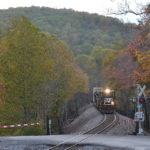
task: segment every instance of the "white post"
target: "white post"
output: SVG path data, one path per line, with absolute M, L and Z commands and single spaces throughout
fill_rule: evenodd
M 49 120 L 49 132 L 51 136 L 51 120 Z

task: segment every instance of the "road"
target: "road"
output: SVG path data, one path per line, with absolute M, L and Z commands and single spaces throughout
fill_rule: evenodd
M 35 136 L 7 137 L 0 137 L 0 150 L 15 150 L 28 150 L 32 149 L 41 150 L 45 150 L 49 148 L 54 144 L 57 144 L 64 141 L 68 140 L 67 145 L 75 143 L 80 140 L 86 137 L 88 135 L 83 135 L 77 138 L 73 138 L 76 136 L 72 135 L 52 135 L 50 136 Z M 92 147 L 89 149 L 98 150 L 97 148 L 101 149 L 105 147 L 108 147 L 112 150 L 120 149 L 132 150 L 130 149 L 139 150 L 150 150 L 150 137 L 146 136 L 130 136 L 132 135 L 121 136 L 107 135 L 102 134 L 91 137 L 91 138 L 86 140 L 81 143 L 83 150 L 87 146 Z M 84 148 L 83 146 L 84 144 Z
M 88 150 L 134 150 L 150 150 L 150 137 L 148 136 L 138 136 L 128 135 L 133 133 L 134 129 L 134 122 L 128 118 L 121 115 L 119 115 L 119 124 L 106 133 L 92 136 L 90 135 L 90 139 L 88 134 L 83 135 L 83 132 L 88 131 L 86 130 L 90 129 L 95 126 L 103 120 L 103 115 L 98 112 L 93 106 L 89 106 L 85 111 L 81 113 L 81 115 L 74 120 L 70 125 L 66 126 L 66 129 L 68 126 L 68 134 L 64 135 L 39 136 L 28 136 L 4 137 L 0 137 L 0 150 L 31 150 L 29 149 L 36 150 L 47 150 L 51 148 L 55 145 L 60 143 L 64 143 L 58 148 L 62 150 L 67 149 L 67 147 L 80 141 L 83 141 L 78 145 L 73 149 Z

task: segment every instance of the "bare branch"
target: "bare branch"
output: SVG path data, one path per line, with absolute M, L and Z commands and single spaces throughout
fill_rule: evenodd
M 130 13 L 136 15 L 141 15 L 145 14 L 145 11 L 143 12 L 138 13 L 132 10 L 125 10 L 121 11 L 113 12 L 108 11 L 112 14 L 117 15 L 125 15 Z
M 115 11 L 111 9 L 107 9 L 107 14 L 110 15 L 126 15 L 130 13 L 131 14 L 137 15 L 138 16 L 142 15 L 146 13 L 145 8 L 147 6 L 145 6 L 141 4 L 137 4 L 136 0 L 135 3 L 137 7 L 135 8 L 139 8 L 137 10 L 133 10 L 130 5 L 130 3 L 126 0 L 124 0 L 120 3 L 118 3 L 118 9 L 119 10 Z M 112 0 L 110 1 L 114 2 Z

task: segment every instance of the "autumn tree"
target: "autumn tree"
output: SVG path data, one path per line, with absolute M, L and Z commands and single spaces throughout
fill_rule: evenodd
M 144 22 L 143 21 L 141 25 L 140 23 L 138 27 L 140 30 L 140 32 L 136 39 L 128 46 L 128 50 L 131 55 L 136 62 L 138 63 L 138 67 L 135 72 L 136 80 L 139 83 L 149 85 L 150 83 L 150 27 L 149 29 L 150 23 L 150 16 L 149 18 L 150 10 L 150 5 L 148 5 L 147 9 L 146 7 L 146 12 Z
M 137 26 L 134 26 L 134 28 L 138 29 L 140 33 L 137 35 L 136 39 L 129 44 L 127 48 L 123 50 L 112 55 L 107 58 L 104 59 L 104 64 L 107 64 L 106 68 L 104 68 L 104 73 L 107 82 L 116 88 L 120 91 L 120 99 L 124 99 L 124 105 L 123 102 L 119 104 L 119 107 L 122 106 L 122 108 L 126 106 L 127 108 L 128 104 L 128 100 L 129 96 L 131 96 L 134 90 L 134 85 L 138 83 L 143 84 L 145 84 L 149 86 L 149 78 L 150 76 L 149 71 L 150 67 L 149 56 L 149 50 L 150 44 L 149 46 L 150 41 L 149 34 L 149 5 L 147 5 L 147 8 L 143 8 L 141 11 L 137 12 L 133 11 L 135 10 L 130 9 L 130 7 L 126 0 L 124 1 L 126 5 L 122 5 L 121 9 L 117 12 L 114 14 L 123 14 L 130 13 L 143 16 L 142 19 Z
M 115 51 L 111 49 L 107 49 L 100 46 L 95 46 L 94 48 L 93 46 L 92 55 L 93 56 L 96 63 L 97 75 L 97 81 L 99 86 L 105 86 L 105 79 L 102 72 L 103 72 L 103 62 L 105 58 L 109 55 Z
M 74 96 L 77 92 L 87 92 L 88 88 L 88 79 L 86 75 L 75 65 L 72 54 L 65 44 L 53 35 L 49 36 L 43 33 L 26 18 L 22 17 L 13 21 L 12 24 L 7 30 L 0 40 L 1 49 L 0 58 L 0 82 L 3 84 L 4 90 L 0 97 L 5 103 L 1 108 L 0 113 L 0 117 L 3 124 L 18 123 L 16 122 L 26 123 L 32 121 L 37 121 L 41 120 L 45 122 L 47 114 L 52 117 L 52 119 L 58 118 L 61 114 L 61 109 L 65 102 Z M 54 125 L 55 127 L 55 120 Z
M 39 30 L 24 17 L 18 20 L 14 20 L 12 25 L 7 32 L 7 34 L 2 40 L 2 44 L 3 50 L 0 57 L 0 73 L 2 77 L 1 79 L 4 84 L 7 91 L 4 98 L 7 104 L 10 105 L 14 112 L 16 111 L 16 115 L 19 115 L 19 119 L 17 116 L 13 115 L 15 117 L 8 119 L 8 120 L 26 122 L 31 121 L 35 116 L 33 117 L 33 113 L 34 104 L 37 100 L 35 93 L 36 89 L 43 83 L 53 76 L 52 72 L 53 64 L 48 56 L 48 52 L 44 49 L 42 41 L 42 35 Z M 31 120 L 31 115 L 33 118 Z
M 78 55 L 77 57 L 76 55 L 75 61 L 78 66 L 88 75 L 90 81 L 90 85 L 89 86 L 93 88 L 93 85 L 94 87 L 97 81 L 95 77 L 97 72 L 97 68 L 95 60 L 93 56 L 85 55 Z

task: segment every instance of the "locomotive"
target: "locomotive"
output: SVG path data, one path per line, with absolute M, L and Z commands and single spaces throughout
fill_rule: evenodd
M 107 88 L 105 89 L 104 89 L 101 87 L 94 87 L 93 90 L 93 103 L 97 108 L 97 109 L 101 111 L 101 113 L 114 113 L 116 105 L 115 98 L 115 91 Z

